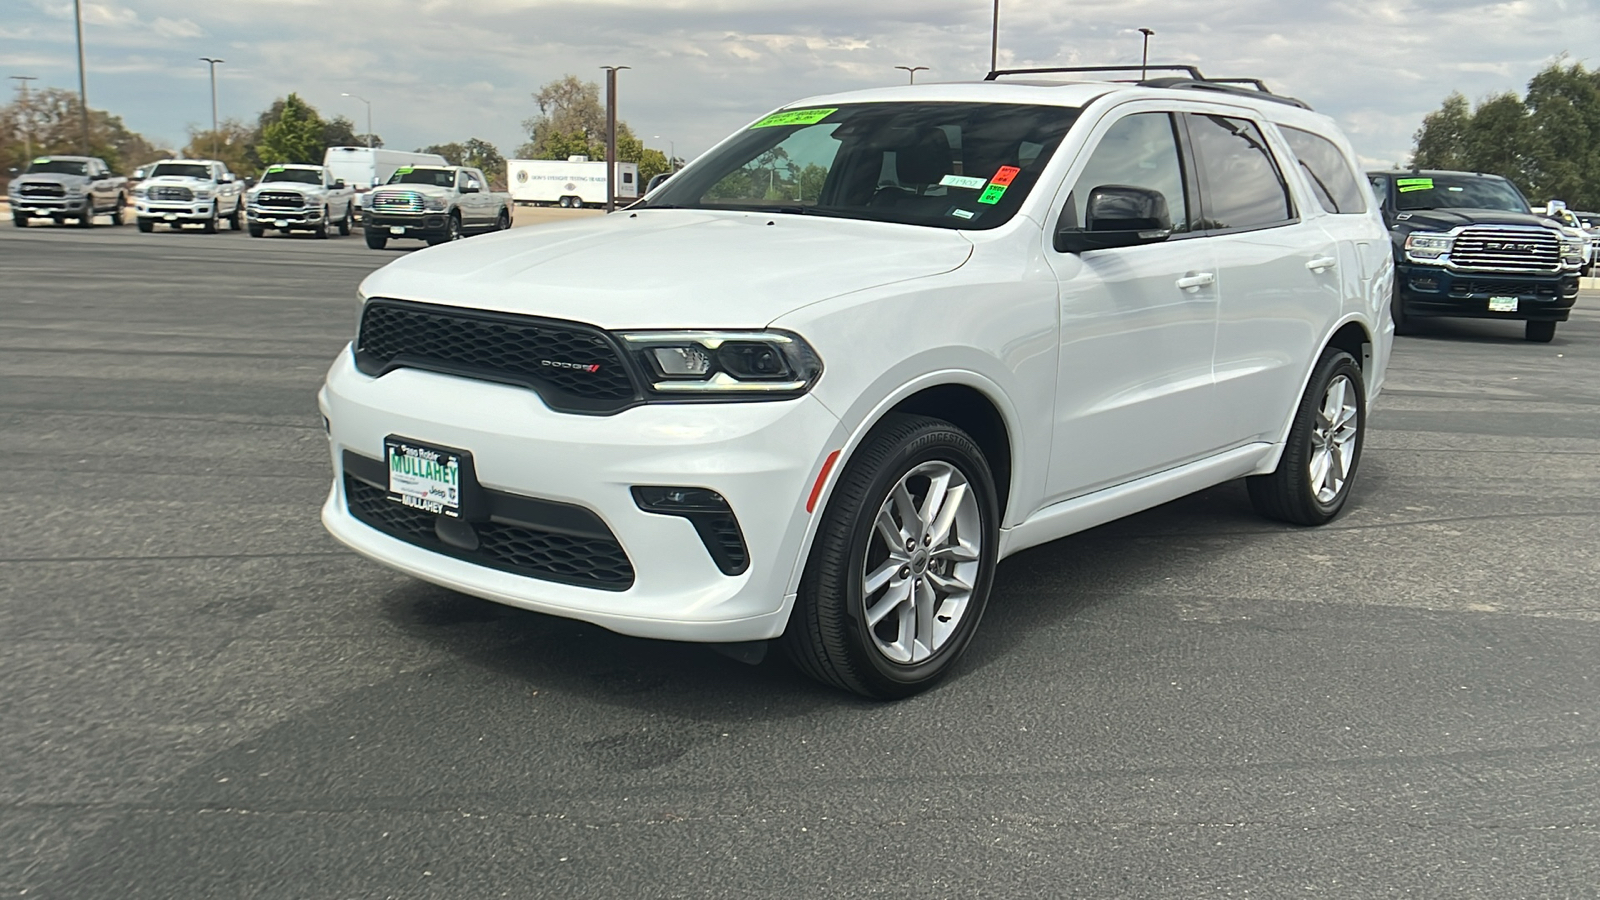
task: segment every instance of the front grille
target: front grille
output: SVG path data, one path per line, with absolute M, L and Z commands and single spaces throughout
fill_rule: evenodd
M 179 186 L 156 186 L 149 189 L 148 195 L 151 200 L 188 202 L 194 199 L 193 191 L 188 188 Z
M 639 397 L 622 357 L 608 336 L 599 329 L 577 323 L 466 310 L 424 304 L 380 299 L 366 303 L 356 344 L 356 362 L 361 371 L 374 376 L 401 367 L 420 368 L 524 386 L 536 390 L 550 407 L 568 412 L 607 413 L 622 410 Z
M 543 580 L 613 591 L 624 591 L 633 585 L 634 575 L 630 560 L 613 536 L 608 539 L 568 535 L 494 521 L 473 523 L 479 547 L 469 550 L 443 542 L 435 529 L 441 517 L 388 500 L 386 490 L 346 474 L 344 484 L 349 511 L 356 519 L 391 536 L 421 548 L 494 569 Z
M 1451 286 L 1451 295 L 1456 296 L 1484 295 L 1497 296 L 1536 296 L 1553 297 L 1556 293 L 1556 285 L 1552 283 L 1542 283 L 1531 281 L 1501 281 L 1473 279 L 1471 280 L 1458 280 Z
M 66 196 L 66 191 L 64 186 L 58 184 L 42 183 L 23 184 L 20 188 L 21 195 L 27 197 L 52 198 L 62 198 Z
M 1494 226 L 1467 227 L 1456 237 L 1450 255 L 1450 263 L 1457 268 L 1509 272 L 1555 272 L 1561 269 L 1561 241 L 1552 230 L 1535 227 Z
M 261 207 L 288 209 L 299 209 L 305 207 L 304 196 L 296 192 L 280 191 L 262 191 L 255 197 L 255 203 Z
M 423 199 L 420 194 L 408 191 L 378 191 L 373 194 L 370 204 L 371 210 L 375 212 L 402 213 L 419 213 L 423 211 Z

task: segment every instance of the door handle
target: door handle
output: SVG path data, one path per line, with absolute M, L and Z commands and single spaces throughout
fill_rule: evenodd
M 1215 273 L 1198 273 L 1178 278 L 1175 283 L 1178 288 L 1190 292 L 1196 292 L 1202 287 L 1215 284 Z
M 1305 264 L 1307 269 L 1315 273 L 1320 273 L 1326 270 L 1334 268 L 1337 264 L 1336 258 L 1326 256 L 1313 259 L 1309 261 Z

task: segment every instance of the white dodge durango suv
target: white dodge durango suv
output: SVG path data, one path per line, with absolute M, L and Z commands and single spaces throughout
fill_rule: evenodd
M 1198 71 L 1137 83 L 1041 80 L 1073 70 L 1034 70 L 1030 79 L 911 86 L 808 98 L 750 123 L 628 209 L 603 218 L 501 234 L 412 254 L 366 279 L 358 335 L 334 363 L 318 399 L 329 428 L 335 480 L 321 517 L 335 538 L 382 564 L 466 593 L 639 636 L 760 648 L 777 638 L 803 671 L 839 687 L 883 699 L 910 695 L 944 676 L 974 636 L 1000 558 L 1228 480 L 1242 478 L 1262 514 L 1303 526 L 1329 522 L 1347 503 L 1392 340 L 1389 238 L 1345 139 L 1331 120 L 1262 87 L 1205 79 Z

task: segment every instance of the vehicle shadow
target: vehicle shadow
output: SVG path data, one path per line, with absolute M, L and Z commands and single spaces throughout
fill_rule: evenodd
M 1396 340 L 1445 341 L 1488 344 L 1528 344 L 1524 337 L 1524 322 L 1520 320 L 1502 320 L 1439 317 L 1435 318 L 1415 318 L 1410 325 L 1409 333 L 1399 336 Z M 1561 338 L 1561 331 L 1558 325 L 1556 336 L 1558 342 Z

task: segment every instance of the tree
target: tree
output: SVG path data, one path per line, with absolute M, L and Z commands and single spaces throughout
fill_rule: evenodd
M 437 144 L 419 148 L 414 152 L 436 154 L 443 157 L 447 164 L 454 166 L 465 165 L 464 159 L 466 154 L 465 147 L 460 143 L 450 143 L 448 144 Z
M 1419 168 L 1458 170 L 1465 166 L 1466 138 L 1472 117 L 1467 98 L 1458 92 L 1453 92 L 1444 102 L 1440 110 L 1427 114 L 1414 138 L 1415 142 L 1412 165 Z
M 34 155 L 63 154 L 79 154 L 83 152 L 81 107 L 76 92 L 58 88 L 48 88 L 31 93 L 25 108 L 20 100 L 0 109 L 0 164 L 6 169 L 25 166 L 28 162 L 27 153 L 30 143 Z M 142 136 L 128 129 L 119 116 L 90 108 L 89 113 L 89 155 L 103 158 L 114 171 L 122 171 L 125 166 L 137 166 L 163 154 Z
M 260 170 L 253 150 L 258 137 L 254 130 L 237 119 L 228 119 L 220 123 L 217 130 L 190 128 L 189 141 L 182 151 L 183 156 L 191 158 L 216 159 L 223 162 L 231 172 L 240 175 L 254 175 Z
M 1499 174 L 1513 181 L 1527 195 L 1534 196 L 1531 176 L 1534 168 L 1531 152 L 1527 111 L 1521 100 L 1514 93 L 1505 93 L 1490 98 L 1479 105 L 1473 115 L 1465 139 L 1466 161 L 1470 170 Z
M 305 103 L 296 94 L 292 93 L 273 106 L 280 109 L 275 119 L 263 125 L 260 138 L 255 148 L 256 157 L 264 164 L 283 163 L 321 164 L 326 146 L 323 139 L 325 124 L 314 108 Z

